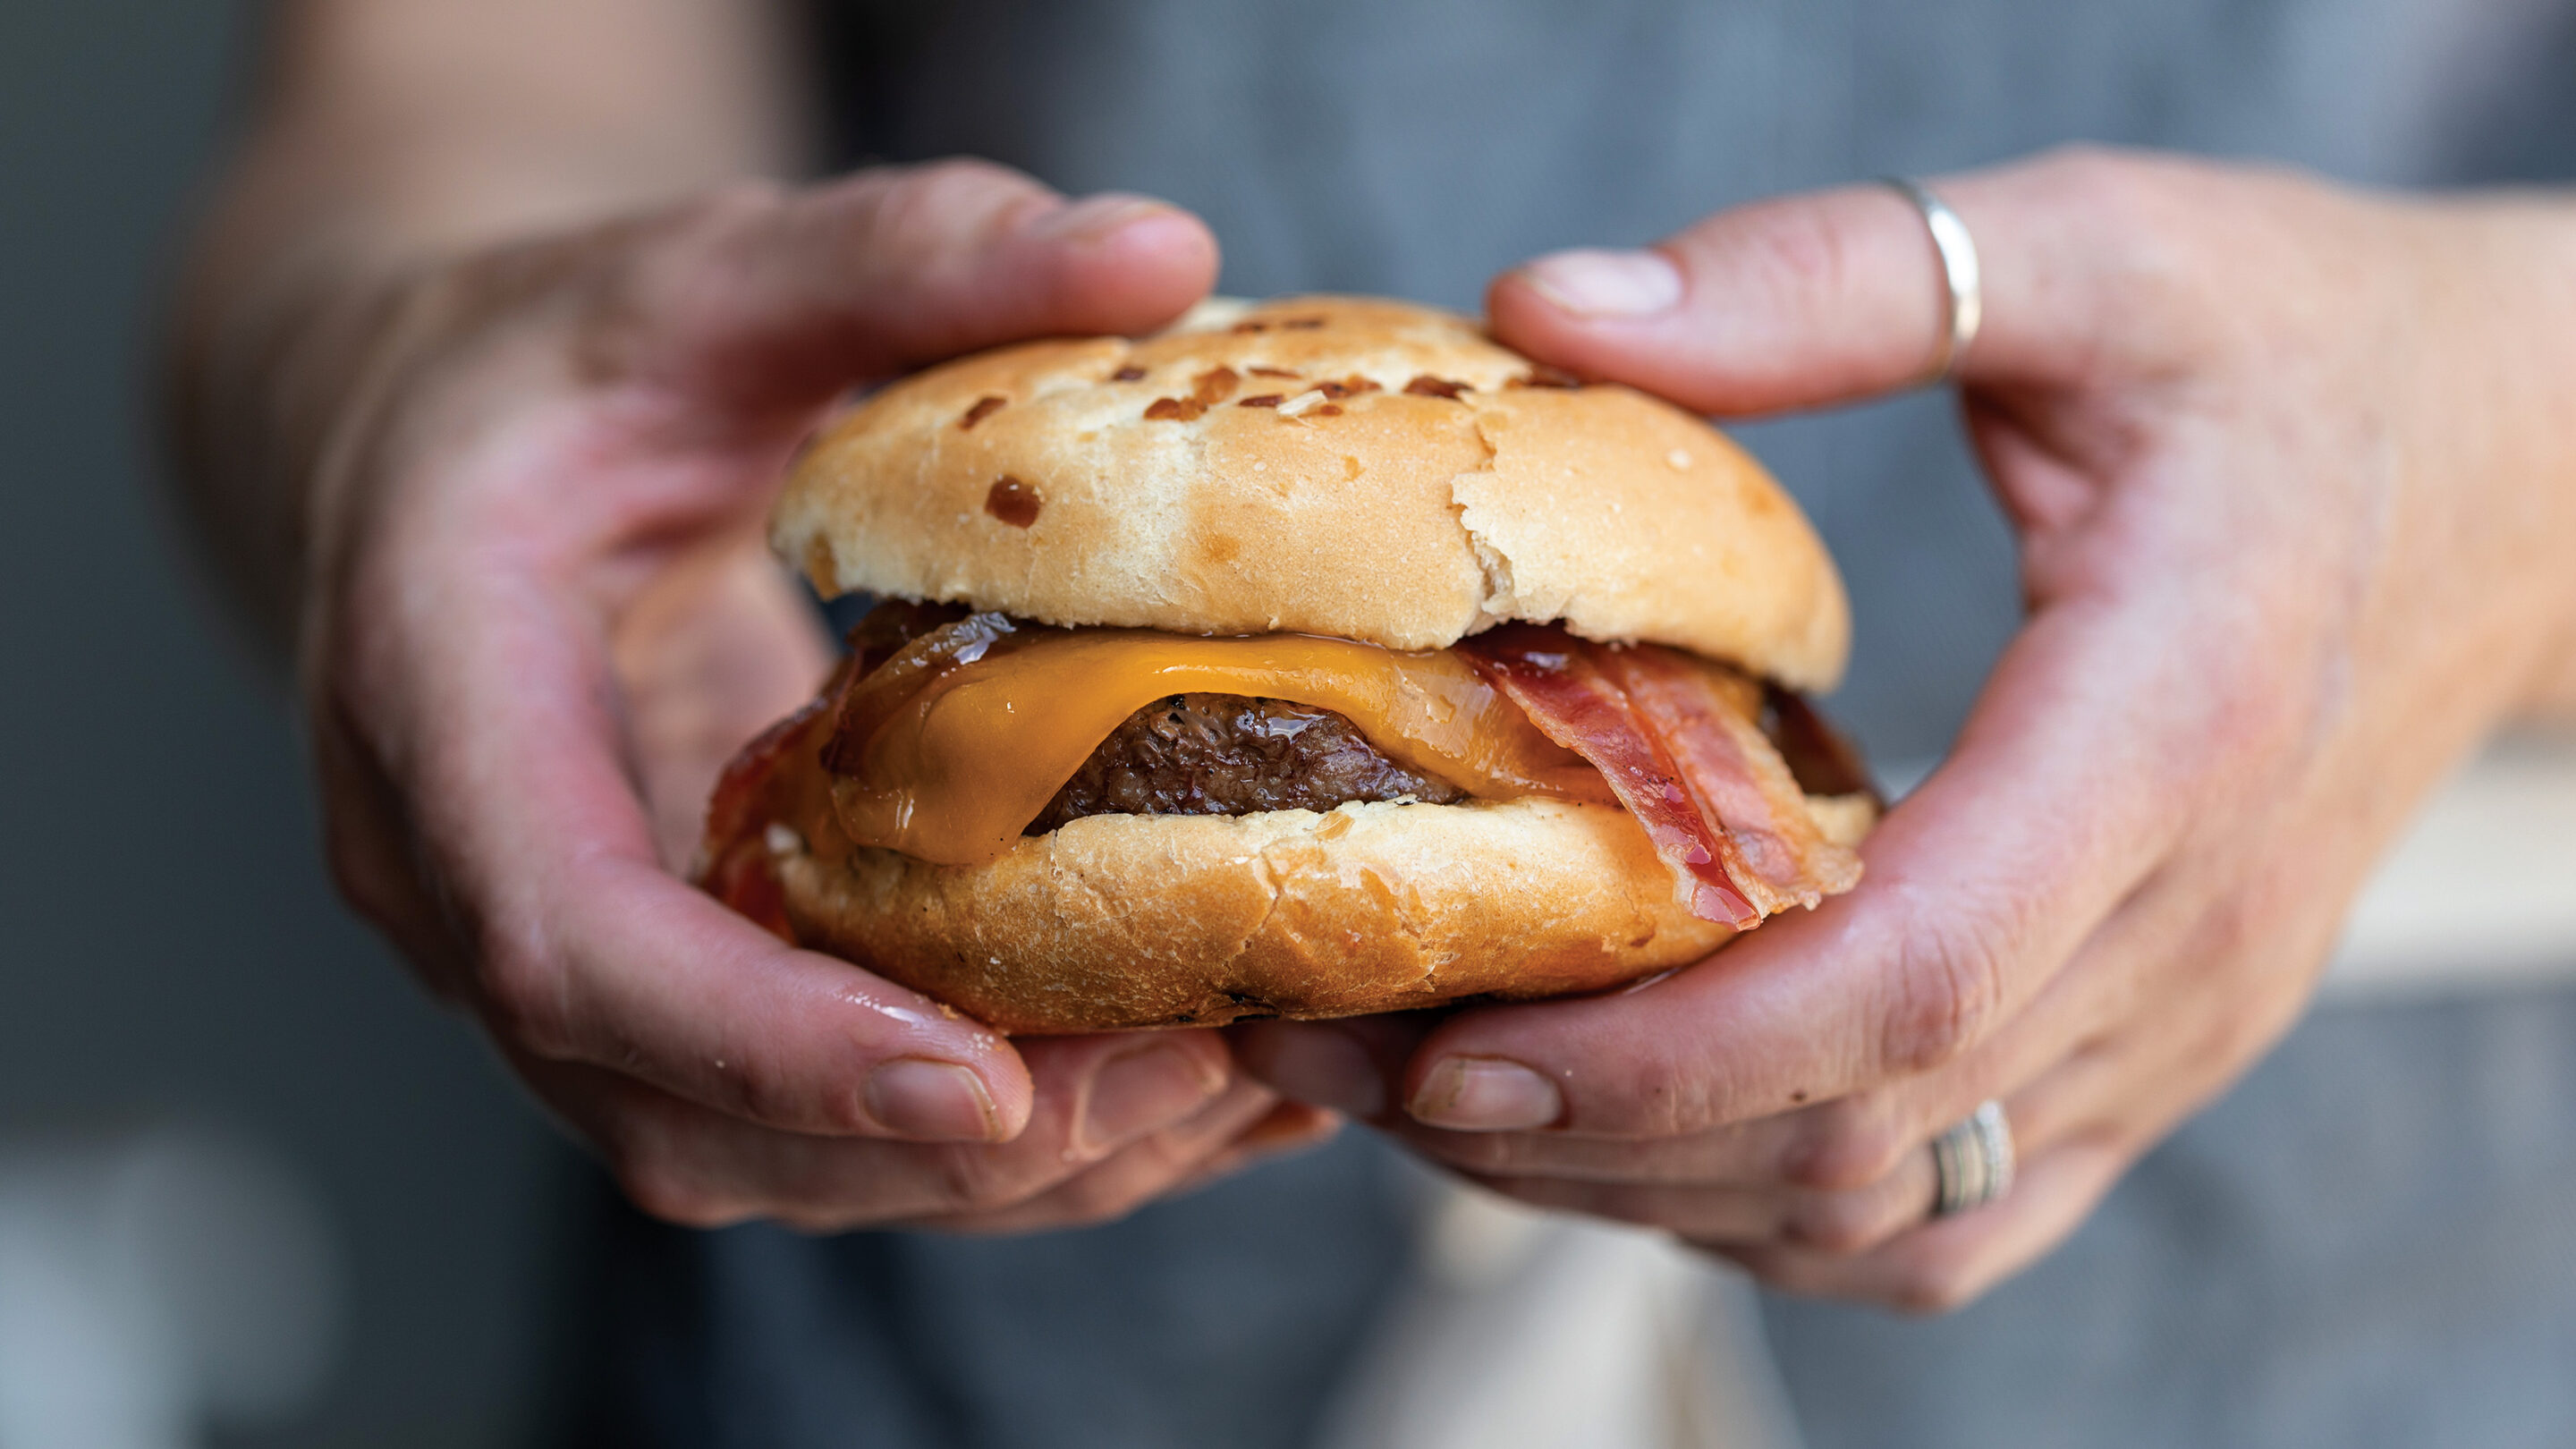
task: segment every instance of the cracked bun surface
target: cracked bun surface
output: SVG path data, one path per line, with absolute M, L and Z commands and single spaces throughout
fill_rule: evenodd
M 1094 338 L 1031 343 L 960 359 L 886 387 L 830 425 L 801 459 L 773 515 L 772 542 L 828 596 L 854 591 L 969 604 L 1047 623 L 1134 626 L 1184 634 L 1317 633 L 1409 649 L 1441 648 L 1503 620 L 1558 621 L 1583 638 L 1666 643 L 1808 691 L 1836 683 L 1848 648 L 1848 608 L 1834 565 L 1799 509 L 1745 452 L 1694 416 L 1621 386 L 1577 385 L 1492 342 L 1463 317 L 1374 298 L 1305 297 L 1202 309 L 1173 330 L 1148 339 Z
M 1039 1034 L 1223 1023 L 1254 1016 L 1328 1017 L 1428 1007 L 1465 997 L 1536 998 L 1604 986 L 1705 956 L 1733 935 L 1727 926 L 1693 917 L 1675 898 L 1671 876 L 1627 813 L 1610 806 L 1524 800 L 1440 806 L 1381 803 L 1231 816 L 1091 816 L 1022 842 L 991 864 L 949 868 L 837 840 L 825 822 L 819 839 L 783 854 L 776 866 L 802 940 L 910 985 L 1008 1033 Z

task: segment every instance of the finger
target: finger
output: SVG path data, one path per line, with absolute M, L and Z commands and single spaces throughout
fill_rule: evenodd
M 1427 1011 L 1323 1021 L 1273 1020 L 1243 1023 L 1227 1029 L 1237 1057 L 1246 1071 L 1290 1099 L 1368 1122 L 1388 1119 L 1405 1063 L 1417 1044 L 1445 1014 Z
M 1241 1133 L 1232 1144 L 1203 1162 L 1190 1176 L 1169 1189 L 1172 1195 L 1183 1195 L 1272 1160 L 1298 1155 L 1329 1142 L 1339 1135 L 1344 1119 L 1338 1114 L 1297 1102 L 1276 1101 L 1268 1114 Z
M 1240 1079 L 1192 1118 L 1120 1148 L 1115 1154 L 1021 1204 L 996 1211 L 911 1221 L 901 1226 L 975 1235 L 1015 1233 L 1095 1225 L 1118 1220 L 1154 1201 L 1186 1191 L 1206 1180 L 1209 1166 L 1278 1107 L 1276 1096 L 1257 1084 Z
M 514 1055 L 514 1064 L 581 1136 L 596 1146 L 630 1197 L 655 1216 L 702 1227 L 765 1217 L 816 1230 L 1005 1210 L 1032 1200 L 1140 1141 L 1199 1117 L 1213 1101 L 1249 1093 L 1271 1099 L 1228 1073 L 1222 1044 L 1210 1033 L 1159 1033 L 1152 1036 L 1065 1038 L 1034 1044 L 1029 1055 L 1039 1101 L 1027 1131 L 1001 1145 L 884 1142 L 789 1132 L 755 1125 L 657 1090 L 620 1073 Z M 1251 1110 L 1233 1128 L 1260 1116 Z
M 1243 1133 L 1229 1151 L 1260 1159 L 1300 1151 L 1322 1144 L 1338 1135 L 1343 1119 L 1337 1114 L 1305 1104 L 1283 1100 L 1276 1103 L 1270 1113 Z
M 671 245 L 639 249 L 636 272 L 603 312 L 638 369 L 712 401 L 757 409 L 816 405 L 854 384 L 997 343 L 1039 336 L 1139 332 L 1165 323 L 1207 293 L 1218 270 L 1216 243 L 1200 221 L 1166 202 L 1110 193 L 1071 202 L 1023 175 L 982 161 L 948 161 L 919 166 L 878 168 L 806 191 L 746 189 L 690 213 Z
M 379 763 L 361 743 L 344 710 L 324 692 L 315 691 L 307 704 L 325 836 L 325 855 L 337 889 L 354 908 L 385 932 L 433 993 L 455 1005 L 466 1001 L 470 959 L 451 918 L 426 881 L 411 845 L 416 836 L 398 790 Z
M 1243 1069 L 1297 1101 L 1321 1103 L 1373 1122 L 1392 1137 L 1430 1159 L 1481 1179 L 1552 1178 L 1580 1184 L 1664 1184 L 1693 1188 L 1720 1186 L 1754 1189 L 1796 1185 L 1828 1190 L 1865 1189 L 1902 1170 L 1909 1150 L 1917 1152 L 1934 1129 L 1915 1130 L 1920 1113 L 1912 1091 L 1877 1093 L 1681 1136 L 1642 1142 L 1535 1132 L 1462 1132 L 1430 1128 L 1388 1108 L 1408 1053 L 1444 1014 L 1430 1012 L 1329 1022 L 1258 1022 L 1228 1029 Z
M 2295 1023 L 2340 930 L 2334 906 L 2348 896 L 2303 878 L 2316 871 L 2336 872 L 2340 847 L 2264 848 L 2255 867 L 2225 859 L 2195 860 L 2168 871 L 2097 936 L 2066 974 L 2101 983 L 2097 1012 L 2105 1026 L 2080 1049 L 2010 1095 L 2007 1106 L 2016 1141 L 2042 1153 L 2059 1142 L 2088 1138 L 2143 1152 L 2220 1094 Z M 2329 828 L 2311 820 L 2289 829 L 2286 839 L 2313 843 Z
M 1417 1152 L 1460 1171 L 1491 1177 L 1546 1177 L 1588 1183 L 1846 1191 L 1865 1189 L 1920 1162 L 1926 1143 L 1991 1099 L 2012 1098 L 2016 1138 L 2036 1150 L 2075 1126 L 2059 1082 L 2079 1062 L 2087 1073 L 2110 1048 L 2104 1036 L 2130 1014 L 2144 970 L 2172 954 L 2189 933 L 2176 919 L 2181 892 L 2161 888 L 2125 903 L 2025 1010 L 1956 1062 L 1864 1092 L 1708 1130 L 1644 1139 L 1578 1135 L 1559 1131 L 1450 1131 L 1394 1116 L 1382 1129 Z M 2046 1105 L 2048 1120 L 2026 1124 L 2018 1109 L 2025 1100 Z M 2084 1111 L 2106 1104 L 2087 1091 Z
M 2125 1169 L 2129 1154 L 2106 1143 L 2070 1143 L 2025 1165 L 2009 1198 L 1956 1216 L 1927 1222 L 1858 1257 L 1795 1244 L 1705 1245 L 1772 1288 L 1789 1293 L 1872 1302 L 1916 1313 L 1946 1312 L 1966 1304 L 2050 1250 L 2084 1219 Z
M 1663 1184 L 1692 1187 L 1767 1188 L 1805 1179 L 1804 1161 L 1817 1141 L 1839 1129 L 1829 1125 L 1827 1105 L 1700 1132 L 1653 1140 L 1628 1140 L 1549 1133 L 1444 1131 L 1397 1118 L 1380 1130 L 1431 1160 L 1469 1175 L 1500 1178 L 1549 1178 L 1588 1184 Z
M 745 531 L 675 556 L 618 611 L 609 638 L 634 774 L 664 863 L 675 872 L 687 870 L 706 828 L 708 804 L 724 766 L 747 741 L 809 700 L 831 667 L 831 645 L 805 594 L 791 583 L 758 533 Z
M 1534 1205 L 1667 1230 L 1698 1242 L 1739 1244 L 1790 1243 L 1832 1254 L 1854 1254 L 1872 1249 L 1921 1220 L 1934 1196 L 1934 1171 L 1928 1150 L 1916 1149 L 1894 1171 L 1863 1187 L 1838 1191 L 1779 1188 L 1754 1189 L 1689 1185 L 1581 1182 L 1558 1177 L 1476 1176 L 1483 1186 Z
M 356 569 L 350 614 L 376 623 L 340 643 L 347 656 L 328 673 L 353 719 L 376 721 L 376 736 L 363 742 L 408 801 L 429 877 L 440 882 L 460 936 L 473 947 L 472 997 L 492 1030 L 530 1055 L 611 1067 L 710 1108 L 794 1131 L 979 1141 L 1006 1140 L 1028 1119 L 1032 1088 L 1017 1055 L 999 1034 L 844 962 L 788 947 L 666 871 L 631 777 L 604 638 L 582 603 L 537 569 L 490 559 L 471 571 L 425 564 L 399 543 Z
M 1748 414 L 1843 403 L 1922 382 L 1946 326 L 1946 281 L 1922 214 L 1891 187 L 1854 186 L 1731 208 L 1640 252 L 1575 251 L 1539 258 L 1495 280 L 1486 299 L 1495 334 L 1510 346 L 1588 376 L 1628 383 L 1707 413 Z M 2162 345 L 2148 333 L 2157 310 L 2137 301 L 2168 263 L 2156 246 L 2159 179 L 2180 166 L 2082 150 L 1933 183 L 1973 235 L 1982 273 L 1983 324 L 1958 373 L 1967 382 L 2088 380 L 2107 366 L 2145 364 Z
M 1868 872 L 1858 890 L 1814 912 L 1779 916 L 1709 960 L 1634 993 L 1464 1012 L 1435 1030 L 1417 1051 L 1404 1087 L 1409 1114 L 1427 1125 L 1462 1130 L 1550 1129 L 1582 1135 L 1643 1139 L 1695 1132 L 1877 1087 L 1959 1061 L 2038 997 L 2073 952 L 2171 849 L 2207 784 L 2200 754 L 2221 720 L 2198 654 L 2171 637 L 2173 613 L 2083 603 L 2037 616 L 2006 653 L 1949 761 L 1890 814 L 1863 849 Z

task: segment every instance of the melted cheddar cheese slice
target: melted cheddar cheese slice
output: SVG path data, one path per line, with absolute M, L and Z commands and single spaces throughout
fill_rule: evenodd
M 1003 855 L 1102 741 L 1135 711 L 1168 696 L 1198 691 L 1273 698 L 1332 710 L 1350 719 L 1382 753 L 1417 772 L 1442 778 L 1480 798 L 1507 799 L 1538 795 L 1612 803 L 1615 799 L 1596 770 L 1543 735 L 1466 661 L 1447 651 L 1408 653 L 1346 640 L 1299 635 L 1199 638 L 1125 629 L 1040 630 L 984 657 L 937 672 L 853 750 L 855 768 L 833 780 L 835 812 L 852 840 L 943 864 L 977 864 Z

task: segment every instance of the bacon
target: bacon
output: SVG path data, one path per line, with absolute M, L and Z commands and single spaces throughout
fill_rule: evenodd
M 1801 788 L 1806 794 L 1819 796 L 1866 795 L 1883 810 L 1886 805 L 1858 751 L 1798 694 L 1775 684 L 1766 684 L 1762 728 Z
M 1745 929 L 1791 904 L 1812 905 L 1857 883 L 1860 862 L 1851 853 L 1824 840 L 1806 811 L 1803 792 L 1755 721 L 1762 697 L 1751 681 L 1657 646 L 1612 647 L 1577 639 L 1553 627 L 1513 623 L 1455 646 L 1526 712 L 1544 735 L 1595 764 L 1672 869 L 1694 914 Z
M 1743 930 L 1757 926 L 1763 916 L 1725 867 L 1726 835 L 1719 822 L 1694 799 L 1674 759 L 1616 680 L 1600 666 L 1601 651 L 1556 629 L 1511 623 L 1461 642 L 1455 647 L 1520 707 L 1544 735 L 1593 764 L 1645 831 L 1658 854 L 1675 873 L 1693 914 Z
M 835 774 L 857 774 L 859 753 L 888 718 L 958 664 L 974 663 L 1018 631 L 1011 619 L 999 613 L 982 613 L 932 625 L 922 632 L 908 632 L 936 618 L 933 606 L 909 605 L 911 610 L 887 637 L 903 640 L 885 655 L 858 647 L 857 635 L 887 609 L 883 605 L 860 622 L 852 641 L 860 672 L 849 688 L 826 691 L 838 695 L 833 736 L 823 750 L 823 764 Z
M 710 895 L 756 925 L 792 945 L 797 940 L 786 908 L 785 893 L 763 840 L 757 835 L 732 843 L 699 874 L 699 885 Z
M 1718 672 L 1676 651 L 1648 645 L 1616 650 L 1596 648 L 1604 670 L 1624 688 L 1636 710 L 1662 742 L 1706 816 L 1721 826 L 1727 872 L 1767 916 L 1793 904 L 1811 906 L 1856 884 L 1860 865 L 1850 852 L 1825 842 L 1805 807 L 1805 793 L 1755 721 L 1761 694 L 1748 680 Z
M 754 738 L 726 764 L 711 798 L 696 879 L 702 888 L 755 923 L 792 943 L 795 939 L 767 840 L 768 827 L 789 811 L 779 772 L 795 758 L 823 750 L 856 685 L 931 636 L 946 633 L 956 648 L 955 627 L 971 619 L 962 606 L 893 600 L 880 603 L 847 632 L 847 653 L 814 698 Z
M 839 668 L 818 697 L 763 732 L 734 756 L 722 772 L 710 803 L 698 883 L 713 896 L 773 934 L 792 943 L 795 939 L 765 835 L 776 814 L 775 781 L 781 767 L 801 752 L 812 749 L 814 732 L 827 725 L 830 709 L 860 656 L 854 655 Z
M 971 611 L 962 605 L 926 603 L 897 599 L 878 602 L 845 633 L 846 653 L 855 660 L 857 677 L 869 674 L 915 640 L 942 627 L 968 618 Z M 836 674 L 832 688 L 844 681 Z

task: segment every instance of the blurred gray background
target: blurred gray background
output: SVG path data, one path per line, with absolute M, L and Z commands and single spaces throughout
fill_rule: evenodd
M 317 1402 L 288 1424 L 227 1433 L 229 1445 L 490 1445 L 522 1427 L 537 1373 L 551 1201 L 569 1179 L 562 1150 L 461 1024 L 432 1009 L 384 949 L 336 906 L 317 855 L 308 792 L 285 704 L 226 630 L 202 576 L 182 550 L 159 482 L 149 417 L 155 313 L 181 222 L 205 164 L 226 133 L 249 6 L 205 0 L 22 0 L 0 7 L 0 553 L 0 1097 L 0 1153 L 169 1121 L 206 1125 L 266 1149 L 316 1196 L 339 1241 L 346 1306 L 336 1364 Z

